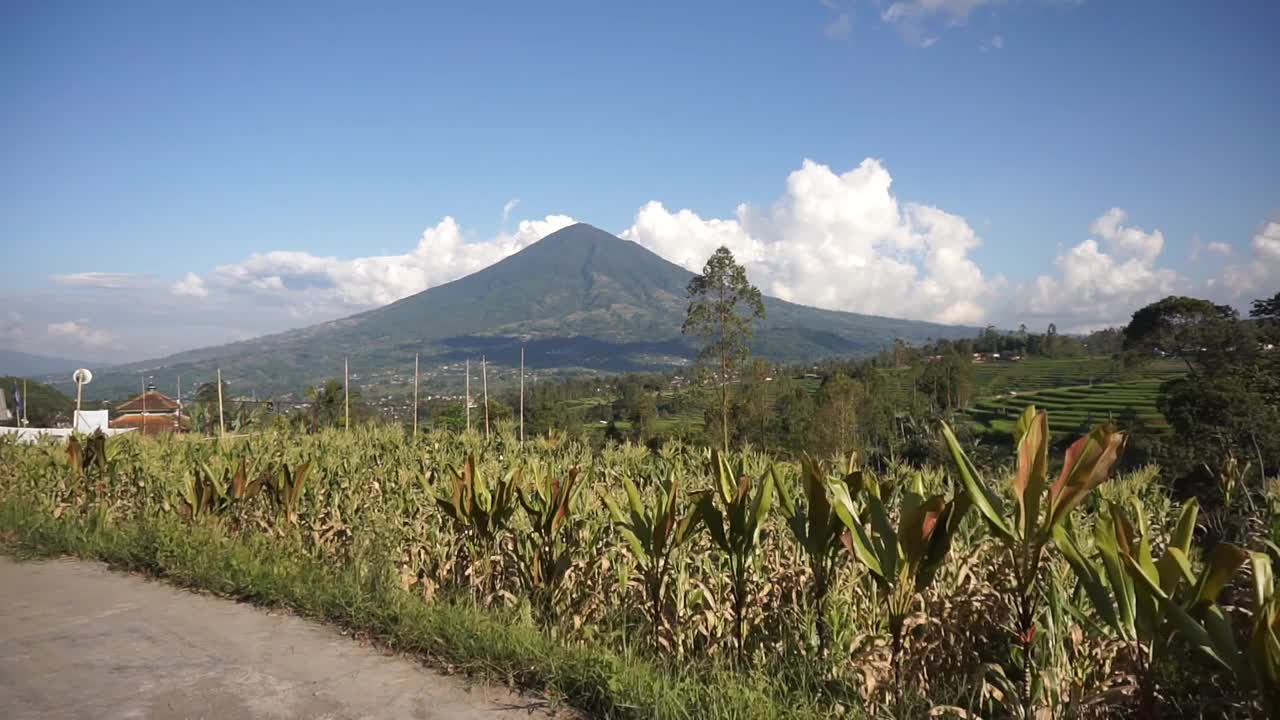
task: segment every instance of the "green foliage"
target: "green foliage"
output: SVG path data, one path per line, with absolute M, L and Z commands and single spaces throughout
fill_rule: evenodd
M 671 560 L 673 552 L 695 535 L 703 518 L 695 504 L 681 501 L 679 477 L 672 474 L 658 477 L 652 484 L 651 500 L 647 502 L 632 480 L 625 475 L 620 476 L 627 502 L 625 513 L 614 499 L 607 495 L 602 498 L 609 511 L 616 529 L 626 541 L 643 575 L 650 615 L 652 641 L 656 649 L 661 643 L 660 632 L 663 622 L 665 605 L 664 598 L 672 567 Z
M 828 594 L 836 578 L 838 558 L 845 541 L 846 527 L 838 507 L 848 514 L 853 513 L 852 498 L 858 496 L 869 475 L 863 468 L 857 466 L 857 455 L 851 455 L 846 470 L 840 478 L 833 478 L 825 463 L 806 454 L 801 461 L 800 482 L 806 503 L 800 505 L 786 481 L 777 483 L 780 510 L 792 535 L 804 552 L 812 575 L 810 594 L 812 606 L 818 614 L 818 633 L 819 649 L 823 650 L 830 644 L 830 628 L 825 615 Z
M 739 368 L 749 356 L 752 333 L 751 321 L 765 318 L 765 310 L 761 293 L 747 279 L 744 268 L 736 262 L 730 250 L 722 245 L 708 260 L 701 274 L 691 279 L 687 289 L 689 303 L 681 333 L 701 339 L 702 345 L 698 356 L 702 362 L 714 365 L 719 389 L 723 450 L 729 450 L 729 432 L 730 382 L 735 377 Z
M 530 531 L 519 535 L 517 550 L 523 584 L 541 613 L 544 626 L 550 626 L 558 593 L 572 564 L 574 551 L 578 549 L 577 527 L 572 514 L 574 499 L 579 487 L 580 468 L 571 467 L 564 479 L 539 469 L 532 472 L 530 487 L 518 489 L 518 499 L 530 523 Z
M 1021 712 L 1025 720 L 1031 720 L 1035 712 L 1033 692 L 1035 665 L 1033 653 L 1041 597 L 1040 578 L 1046 548 L 1056 530 L 1090 491 L 1106 480 L 1125 447 L 1126 436 L 1107 425 L 1100 426 L 1068 447 L 1059 477 L 1050 486 L 1048 451 L 1050 439 L 1047 413 L 1028 405 L 1017 425 L 1017 469 L 1010 488 L 1017 506 L 1010 514 L 997 493 L 985 483 L 947 425 L 943 424 L 943 433 L 957 473 L 993 537 L 1005 547 L 1012 572 L 1009 594 L 1015 609 L 1014 632 L 1021 646 L 1023 666 Z
M 697 507 L 711 538 L 727 558 L 731 573 L 736 647 L 740 662 L 744 656 L 746 639 L 744 619 L 749 592 L 750 570 L 772 502 L 775 485 L 775 470 L 771 465 L 761 477 L 753 495 L 752 483 L 743 461 L 734 462 L 714 448 L 711 452 L 712 491 L 701 496 Z
M 24 394 L 25 413 L 32 427 L 48 427 L 69 426 L 75 406 L 74 398 L 67 395 L 50 385 L 10 375 L 0 376 L 0 389 L 5 395 L 8 408 L 12 412 L 16 412 L 14 393 L 15 388 Z
M 372 425 L 307 433 L 284 427 L 217 442 L 193 436 L 82 438 L 67 447 L 48 441 L 26 446 L 0 436 L 0 543 L 34 542 L 71 528 L 78 548 L 112 537 L 108 551 L 168 573 L 178 559 L 236 551 L 236 558 L 200 567 L 201 584 L 228 593 L 251 567 L 253 581 L 278 589 L 301 563 L 328 573 L 351 572 L 371 583 L 333 597 L 328 585 L 290 596 L 305 612 L 317 612 L 320 597 L 352 628 L 407 633 L 435 658 L 568 693 L 574 705 L 613 717 L 779 715 L 857 716 L 891 710 L 901 717 L 943 716 L 1020 717 L 1027 697 L 1035 713 L 1089 720 L 1134 715 L 1143 707 L 1133 681 L 1155 690 L 1157 712 L 1263 718 L 1264 682 L 1220 644 L 1228 621 L 1241 654 L 1256 640 L 1264 650 L 1275 620 L 1258 627 L 1247 584 L 1263 571 L 1214 573 L 1231 546 L 1215 543 L 1216 509 L 1181 510 L 1169 499 L 1168 478 L 1153 467 L 1100 485 L 1123 440 L 1101 427 L 1069 449 L 1060 470 L 1047 443 L 1049 418 L 1033 410 L 1019 422 L 1018 466 L 948 430 L 939 434 L 955 472 L 882 460 L 787 459 L 750 450 L 711 454 L 680 442 L 595 448 L 562 434 L 519 442 L 505 429 L 491 438 Z M 692 695 L 633 694 L 623 675 L 634 662 L 670 670 L 714 694 L 719 684 L 761 689 L 752 710 L 715 694 L 715 709 Z M 1255 529 L 1278 527 L 1274 487 L 1265 499 L 1244 457 L 1229 484 L 1242 522 Z M 405 606 L 425 614 L 455 612 L 490 622 L 455 631 L 436 625 L 410 631 L 391 619 Z M 185 539 L 129 538 L 131 527 L 178 527 Z M 558 667 L 568 658 L 620 662 L 594 674 Z M 1143 585 L 1143 567 L 1163 593 L 1169 578 L 1181 577 L 1166 601 Z M 529 656 L 496 649 L 510 636 L 540 651 Z M 283 564 L 252 564 L 243 553 L 249 546 Z M 1254 552 L 1266 546 L 1252 529 L 1237 545 Z M 765 387 L 817 389 L 817 381 L 807 378 Z M 981 522 L 962 521 L 965 504 L 975 505 Z

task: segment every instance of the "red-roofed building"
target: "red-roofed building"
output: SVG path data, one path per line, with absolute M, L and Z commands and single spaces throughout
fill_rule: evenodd
M 182 415 L 181 407 L 177 401 L 153 389 L 149 390 L 114 409 L 116 416 L 110 423 L 111 428 L 140 430 L 146 434 L 155 434 L 163 432 L 176 432 L 185 431 L 187 419 Z

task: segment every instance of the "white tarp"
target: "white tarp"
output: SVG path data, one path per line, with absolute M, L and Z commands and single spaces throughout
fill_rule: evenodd
M 0 422 L 11 421 L 13 418 L 13 413 L 7 408 L 6 396 L 3 388 L 0 388 Z
M 74 431 L 70 428 L 37 428 L 29 427 L 17 428 L 10 426 L 0 426 L 0 435 L 14 435 L 19 442 L 32 443 L 43 437 L 66 438 L 72 435 Z M 132 428 L 126 429 L 103 429 L 104 434 L 108 436 L 117 435 L 136 431 Z
M 75 417 L 73 425 L 74 430 L 78 432 L 91 433 L 97 430 L 107 431 L 109 427 L 108 410 L 98 410 L 86 411 L 82 410 L 80 411 L 75 411 Z

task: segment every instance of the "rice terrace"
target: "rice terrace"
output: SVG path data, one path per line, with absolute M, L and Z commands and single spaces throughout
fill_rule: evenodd
M 1041 0 L 812 0 L 802 3 L 502 3 L 117 4 L 11 3 L 0 22 L 1 241 L 8 271 L 0 291 L 0 719 L 734 720 L 1257 720 L 1280 718 L 1280 128 L 1280 7 Z

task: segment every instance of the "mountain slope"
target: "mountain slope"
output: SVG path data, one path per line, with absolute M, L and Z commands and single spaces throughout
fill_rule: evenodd
M 481 271 L 375 309 L 343 319 L 242 342 L 195 350 L 107 371 L 91 386 L 96 396 L 136 387 L 138 373 L 145 372 L 166 387 L 182 374 L 188 382 L 208 380 L 219 366 L 238 392 L 254 390 L 279 396 L 340 373 L 345 355 L 364 385 L 395 384 L 412 368 L 414 353 L 420 353 L 434 379 L 444 384 L 450 372 L 440 366 L 485 354 L 491 363 L 510 366 L 518 362 L 519 348 L 525 347 L 528 366 L 542 370 L 582 368 L 615 371 L 673 367 L 688 362 L 694 350 L 679 334 L 687 302 L 685 290 L 692 273 L 635 244 L 583 223 L 563 229 Z M 756 352 L 789 363 L 828 356 L 872 353 L 899 338 L 916 343 L 929 338 L 971 336 L 975 329 L 815 309 L 767 297 L 765 321 L 756 328 Z M 453 381 L 461 382 L 461 373 L 452 371 Z
M 32 377 L 32 376 L 62 373 L 70 374 L 74 369 L 83 366 L 83 362 L 57 357 L 35 355 L 17 351 L 0 349 L 0 374 Z

